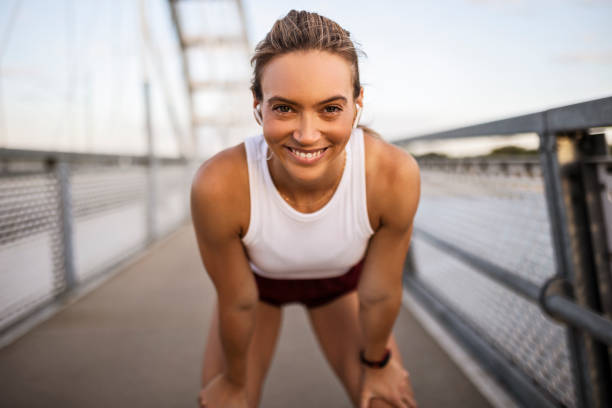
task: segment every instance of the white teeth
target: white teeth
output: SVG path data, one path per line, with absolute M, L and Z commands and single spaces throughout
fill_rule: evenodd
M 313 153 L 306 153 L 290 148 L 291 152 L 297 156 L 301 158 L 310 159 L 319 157 L 322 154 L 323 150 L 319 150 Z

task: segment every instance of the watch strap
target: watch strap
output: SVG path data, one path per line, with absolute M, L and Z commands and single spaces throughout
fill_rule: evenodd
M 369 367 L 374 368 L 382 368 L 386 366 L 390 359 L 391 355 L 391 351 L 388 347 L 384 356 L 380 361 L 370 361 L 365 358 L 365 354 L 363 349 L 360 352 L 360 359 L 361 363 Z

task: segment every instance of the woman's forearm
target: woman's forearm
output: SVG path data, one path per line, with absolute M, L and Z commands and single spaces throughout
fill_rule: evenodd
M 247 355 L 248 349 L 253 333 L 255 326 L 255 305 L 252 306 L 220 306 L 219 313 L 219 325 L 221 341 L 227 365 L 225 373 L 230 381 L 238 385 L 246 385 L 247 361 Z
M 372 302 L 360 301 L 359 312 L 359 317 L 365 344 L 364 352 L 366 359 L 376 361 L 384 357 L 385 351 L 393 326 L 398 314 L 401 303 L 401 291 L 397 294 L 393 293 L 386 297 Z

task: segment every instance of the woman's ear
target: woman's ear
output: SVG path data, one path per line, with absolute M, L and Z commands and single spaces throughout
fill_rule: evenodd
M 363 107 L 363 101 L 364 89 L 365 88 L 361 87 L 360 90 L 358 97 L 355 99 L 355 103 L 361 107 Z
M 362 107 L 358 104 L 356 104 L 356 112 L 352 126 L 353 130 L 354 129 L 358 126 L 361 116 L 362 111 Z
M 253 112 L 256 122 L 261 126 L 263 126 L 263 120 L 261 110 L 261 104 L 260 100 L 256 97 L 255 91 L 252 90 L 253 102 Z
M 260 102 L 256 95 L 254 91 L 252 91 L 253 103 L 253 108 L 255 108 L 258 104 L 259 106 Z
M 261 104 L 256 100 L 254 100 L 254 103 L 253 112 L 256 122 L 261 126 L 263 126 L 263 120 L 261 110 Z

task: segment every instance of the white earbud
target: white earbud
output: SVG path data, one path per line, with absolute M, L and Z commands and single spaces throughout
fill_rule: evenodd
M 256 122 L 261 126 L 263 126 L 263 121 L 261 111 L 261 106 L 259 103 L 254 109 L 253 107 L 253 112 Z
M 352 128 L 354 129 L 356 128 L 359 122 L 361 116 L 362 110 L 362 109 L 357 103 L 356 105 L 357 112 Z

